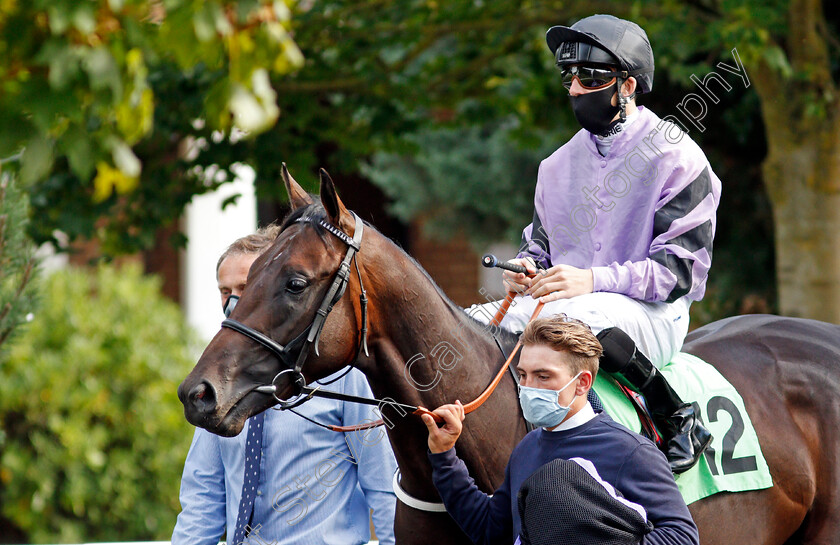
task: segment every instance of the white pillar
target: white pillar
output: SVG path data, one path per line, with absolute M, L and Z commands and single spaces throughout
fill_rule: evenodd
M 254 185 L 255 173 L 250 167 L 242 166 L 235 171 L 237 176 L 234 182 L 222 185 L 216 192 L 194 197 L 185 212 L 183 228 L 188 239 L 187 249 L 182 254 L 181 281 L 182 299 L 188 322 L 199 333 L 203 340 L 208 341 L 219 331 L 223 316 L 215 273 L 217 260 L 227 247 L 238 238 L 253 233 L 257 227 L 257 209 Z M 234 194 L 241 194 L 235 204 L 229 204 L 223 211 L 220 204 Z

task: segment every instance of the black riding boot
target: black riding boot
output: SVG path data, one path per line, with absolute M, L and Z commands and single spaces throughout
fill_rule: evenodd
M 662 435 L 661 449 L 665 454 L 674 473 L 680 473 L 692 468 L 711 441 L 712 437 L 710 433 L 698 420 L 691 404 L 684 403 L 673 390 L 662 375 L 638 349 L 632 339 L 620 328 L 608 328 L 596 335 L 604 348 L 599 367 L 609 373 L 617 375 L 638 391 L 644 395 L 655 424 Z

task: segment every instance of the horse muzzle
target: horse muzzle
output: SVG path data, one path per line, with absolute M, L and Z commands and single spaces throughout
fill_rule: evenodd
M 178 386 L 178 396 L 184 407 L 186 419 L 194 425 L 203 427 L 207 421 L 215 414 L 217 406 L 217 398 L 215 389 L 207 380 L 202 380 L 190 387 L 187 383 L 187 379 Z

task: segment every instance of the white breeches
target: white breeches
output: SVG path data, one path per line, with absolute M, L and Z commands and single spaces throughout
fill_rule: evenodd
M 546 304 L 541 311 L 541 317 L 562 313 L 580 320 L 589 325 L 595 334 L 608 327 L 619 327 L 633 339 L 642 353 L 659 369 L 667 363 L 681 348 L 688 330 L 690 300 L 682 298 L 670 304 L 661 302 L 653 303 L 639 301 L 621 294 L 606 292 L 597 292 L 566 299 L 561 299 Z M 528 296 L 516 296 L 500 326 L 517 333 L 523 331 L 537 305 L 537 301 Z M 498 308 L 499 302 L 472 305 L 465 311 L 471 316 L 484 323 L 490 323 Z

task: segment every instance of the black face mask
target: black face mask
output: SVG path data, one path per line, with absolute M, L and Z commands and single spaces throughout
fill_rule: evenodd
M 613 119 L 620 109 L 619 105 L 613 106 L 611 101 L 616 89 L 615 84 L 604 89 L 576 96 L 570 96 L 573 113 L 582 127 L 592 133 L 598 135 L 605 133 L 611 126 Z

